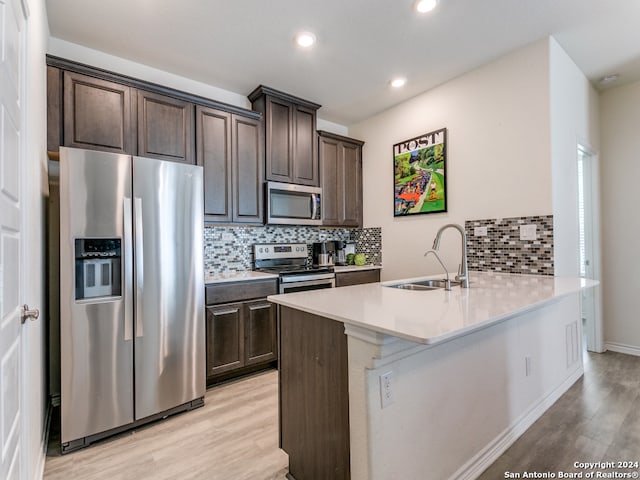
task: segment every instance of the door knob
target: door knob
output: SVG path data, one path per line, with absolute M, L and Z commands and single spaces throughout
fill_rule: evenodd
M 38 309 L 30 309 L 28 305 L 24 304 L 22 308 L 21 323 L 23 324 L 25 323 L 27 319 L 31 319 L 33 321 L 39 318 L 40 313 Z

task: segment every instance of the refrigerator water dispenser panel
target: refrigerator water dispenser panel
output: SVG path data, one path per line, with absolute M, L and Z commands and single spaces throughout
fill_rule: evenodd
M 86 300 L 94 298 L 117 297 L 122 296 L 121 285 L 121 238 L 93 239 L 75 239 L 75 269 L 76 275 L 75 300 Z

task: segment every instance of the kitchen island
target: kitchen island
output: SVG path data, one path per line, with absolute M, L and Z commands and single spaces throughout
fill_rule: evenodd
M 281 446 L 290 456 L 290 477 L 296 480 L 311 480 L 323 478 L 370 480 L 394 478 L 417 479 L 475 478 L 491 463 L 582 375 L 580 290 L 597 284 L 583 279 L 472 272 L 470 289 L 415 291 L 393 288 L 389 282 L 272 296 L 268 299 L 280 305 L 281 362 L 280 366 Z

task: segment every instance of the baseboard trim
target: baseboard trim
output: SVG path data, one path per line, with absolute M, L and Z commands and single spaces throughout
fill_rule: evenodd
M 532 424 L 544 414 L 546 410 L 554 404 L 584 373 L 583 367 L 577 369 L 559 386 L 546 396 L 542 398 L 518 418 L 514 424 L 506 429 L 476 455 L 472 458 L 450 477 L 450 480 L 473 480 L 477 478 L 507 450 Z
M 604 345 L 605 350 L 636 356 L 640 356 L 640 347 L 636 346 L 629 345 L 617 343 L 606 342 Z
M 46 457 L 48 446 L 52 415 L 53 409 L 53 405 L 49 403 L 46 413 L 44 424 L 44 428 L 38 463 L 34 471 L 34 480 L 41 480 L 44 476 Z

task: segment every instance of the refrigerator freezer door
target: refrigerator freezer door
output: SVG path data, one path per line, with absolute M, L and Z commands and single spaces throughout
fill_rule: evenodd
M 132 262 L 132 242 L 126 235 L 125 220 L 131 216 L 131 156 L 66 148 L 62 147 L 60 158 L 60 315 L 61 369 L 61 436 L 62 444 L 133 422 L 133 342 L 131 277 L 125 278 Z
M 133 157 L 134 234 L 136 249 L 135 274 L 136 283 L 135 354 L 135 416 L 137 420 L 188 402 L 205 395 L 205 350 L 203 246 L 203 192 L 202 167 L 139 157 Z

